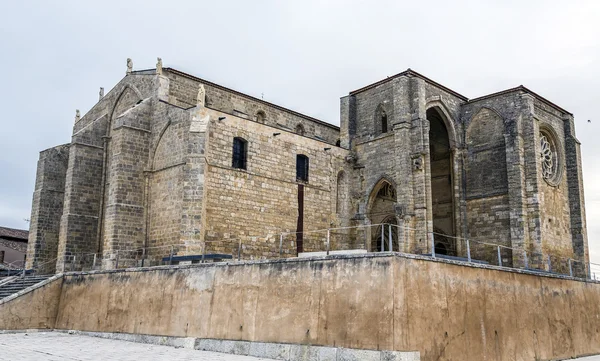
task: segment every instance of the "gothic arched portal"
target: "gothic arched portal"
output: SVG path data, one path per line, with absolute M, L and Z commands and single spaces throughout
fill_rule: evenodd
M 434 235 L 433 233 L 435 247 L 437 253 L 439 247 L 439 254 L 456 255 L 456 245 L 453 238 L 455 234 L 454 223 L 454 214 L 452 170 L 452 155 L 450 147 L 450 140 L 448 132 L 443 116 L 437 108 L 435 107 L 427 109 L 426 115 L 430 125 L 429 132 L 430 168 L 431 196 L 431 211 L 433 223 Z
M 371 230 L 371 235 L 370 250 L 373 252 L 386 251 L 390 251 L 389 243 L 390 229 L 389 225 L 391 224 L 392 246 L 393 250 L 398 250 L 398 231 L 395 225 L 397 224 L 394 207 L 397 201 L 397 196 L 395 188 L 390 181 L 383 179 L 377 183 L 372 192 L 369 203 L 369 208 L 368 217 L 372 225 Z

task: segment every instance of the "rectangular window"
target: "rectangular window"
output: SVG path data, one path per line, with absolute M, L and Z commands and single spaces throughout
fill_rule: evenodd
M 309 172 L 309 159 L 307 156 L 300 154 L 297 155 L 296 164 L 296 175 L 297 181 L 308 182 Z
M 247 141 L 239 137 L 235 137 L 233 143 L 232 166 L 234 168 L 247 170 Z

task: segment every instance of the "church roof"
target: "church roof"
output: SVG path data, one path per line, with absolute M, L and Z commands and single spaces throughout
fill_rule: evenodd
M 567 114 L 572 115 L 572 113 L 559 106 L 536 93 L 532 91 L 523 85 L 519 85 L 519 86 L 501 91 L 482 96 L 477 98 L 471 99 L 468 102 L 470 103 L 491 98 L 508 94 L 515 92 L 524 92 L 529 94 L 547 105 L 552 107 L 561 112 Z
M 355 95 L 364 91 L 371 89 L 401 76 L 413 76 L 422 79 L 426 82 L 443 90 L 459 98 L 468 103 L 474 102 L 486 99 L 504 95 L 514 92 L 524 92 L 530 94 L 540 101 L 550 106 L 563 113 L 571 115 L 573 114 L 522 85 L 512 88 L 486 95 L 472 99 L 470 99 L 436 82 L 409 68 L 402 72 L 366 86 L 350 92 L 349 95 Z
M 174 74 L 194 80 L 198 81 L 204 84 L 241 96 L 252 100 L 253 101 L 264 104 L 268 106 L 306 119 L 331 128 L 338 130 L 340 129 L 339 126 L 329 123 L 307 115 L 298 112 L 263 100 L 249 95 L 200 78 L 173 68 L 166 67 L 162 70 L 168 71 Z
M 350 95 L 354 95 L 378 86 L 396 78 L 403 76 L 413 76 L 422 79 L 426 82 L 439 88 L 465 101 L 468 101 L 468 98 L 436 82 L 413 70 L 410 68 L 402 72 L 366 86 L 356 90 L 350 92 Z

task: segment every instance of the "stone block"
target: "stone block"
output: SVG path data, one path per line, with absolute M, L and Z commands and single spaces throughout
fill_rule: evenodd
M 305 345 L 290 345 L 289 361 L 337 361 L 337 349 L 330 347 L 315 346 Z
M 211 339 L 197 339 L 194 347 L 195 349 L 216 352 L 225 353 L 241 355 L 249 355 L 251 343 L 246 341 L 221 340 Z
M 381 361 L 420 361 L 420 356 L 419 352 L 407 352 L 387 351 L 381 351 Z
M 381 351 L 363 350 L 343 348 L 339 348 L 337 355 L 337 361 L 381 361 Z
M 249 351 L 248 355 L 251 356 L 270 359 L 281 360 L 289 360 L 290 348 L 290 344 L 272 343 L 252 342 L 250 344 Z

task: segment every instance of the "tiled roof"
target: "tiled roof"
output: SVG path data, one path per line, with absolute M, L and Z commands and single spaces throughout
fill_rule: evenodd
M 30 233 L 26 230 L 23 230 L 15 229 L 4 227 L 0 227 L 0 238 L 11 238 L 26 241 L 28 240 L 28 233 Z

